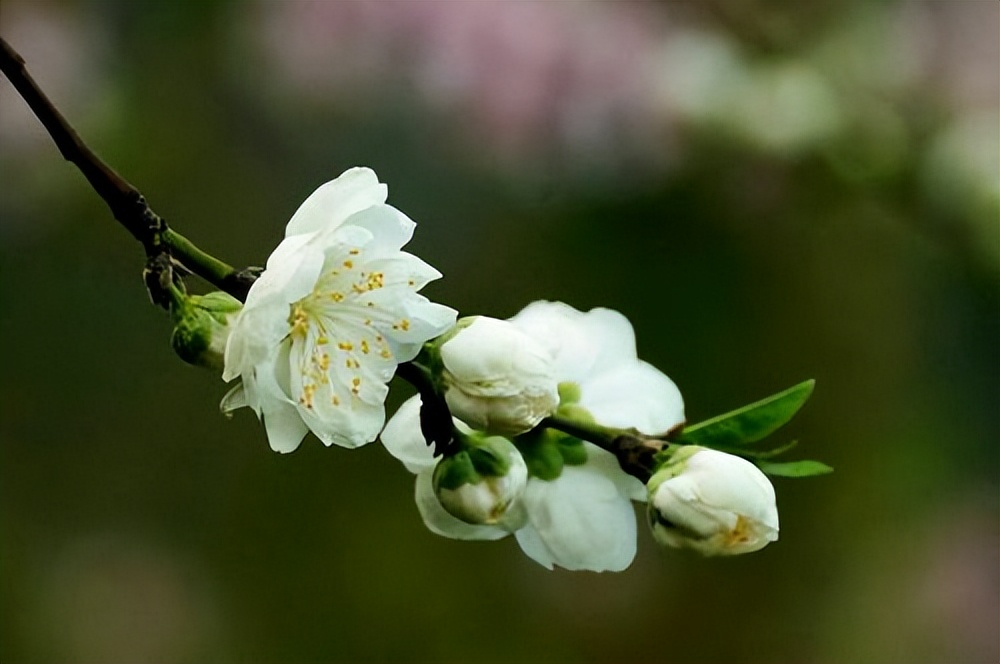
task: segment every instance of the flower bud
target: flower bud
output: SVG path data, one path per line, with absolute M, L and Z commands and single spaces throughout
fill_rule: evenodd
M 756 551 L 778 539 L 779 523 L 774 490 L 766 476 L 753 464 L 739 457 L 706 448 L 692 446 L 684 448 L 672 457 L 669 462 L 652 476 L 647 485 L 649 490 L 648 515 L 654 538 L 662 544 L 673 547 L 693 549 L 704 555 L 731 555 Z
M 242 302 L 221 291 L 217 291 L 201 296 L 189 296 L 176 294 L 170 308 L 175 324 L 171 339 L 172 348 L 184 361 L 197 366 L 221 370 L 224 363 L 224 353 L 230 330 L 230 325 L 242 308 Z
M 445 398 L 453 414 L 473 428 L 494 433 L 513 435 L 530 430 L 558 407 L 559 397 L 551 359 L 546 351 L 535 341 L 509 322 L 486 317 L 476 317 L 460 321 L 455 332 L 442 343 L 439 350 L 443 366 L 442 379 L 446 387 Z
M 495 524 L 512 515 L 511 508 L 524 491 L 527 483 L 527 467 L 516 447 L 507 439 L 499 437 L 490 437 L 479 441 L 470 441 L 468 447 L 455 455 L 443 458 L 436 466 L 433 476 L 433 487 L 438 500 L 447 512 L 466 523 L 475 524 Z

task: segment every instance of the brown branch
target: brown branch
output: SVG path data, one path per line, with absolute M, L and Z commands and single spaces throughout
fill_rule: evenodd
M 23 58 L 4 40 L 0 37 L 0 68 L 51 136 L 63 157 L 78 168 L 98 195 L 106 202 L 116 220 L 142 244 L 148 257 L 145 280 L 154 303 L 166 306 L 169 300 L 157 285 L 175 278 L 169 273 L 172 257 L 191 272 L 241 300 L 245 300 L 247 292 L 259 272 L 252 268 L 239 271 L 200 250 L 186 238 L 169 229 L 165 221 L 150 208 L 140 191 L 118 174 L 89 148 L 43 92 L 28 72 Z
M 77 166 L 94 189 L 108 205 L 114 216 L 146 249 L 148 255 L 156 254 L 157 235 L 164 227 L 164 221 L 150 209 L 141 193 L 99 158 L 82 140 L 73 128 L 42 91 L 26 69 L 24 59 L 4 40 L 0 37 L 0 68 L 48 132 L 65 159 Z

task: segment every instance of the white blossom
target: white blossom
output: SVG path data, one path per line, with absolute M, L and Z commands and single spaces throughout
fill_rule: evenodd
M 421 259 L 400 250 L 411 238 L 416 223 L 385 202 L 388 190 L 369 168 L 353 168 L 317 189 L 299 208 L 286 226 L 285 238 L 268 258 L 265 270 L 250 289 L 245 306 L 235 322 L 226 347 L 224 380 L 243 380 L 222 402 L 224 412 L 246 405 L 262 417 L 271 447 L 280 453 L 295 450 L 309 429 L 325 444 L 355 447 L 374 440 L 383 424 L 387 384 L 399 363 L 413 359 L 423 343 L 453 326 L 457 312 L 416 293 L 427 283 L 442 275 Z
M 553 359 L 554 372 L 561 385 L 571 384 L 580 395 L 576 404 L 588 410 L 598 424 L 610 427 L 634 428 L 647 435 L 662 435 L 685 421 L 683 400 L 677 386 L 664 374 L 648 363 L 638 359 L 634 331 L 628 319 L 619 312 L 604 308 L 596 308 L 584 313 L 562 302 L 535 301 L 522 310 L 509 320 L 543 346 Z
M 557 407 L 559 399 L 551 358 L 544 348 L 510 322 L 481 316 L 461 321 L 455 334 L 440 346 L 440 353 L 444 368 L 442 377 L 447 387 L 445 397 L 451 413 L 475 429 L 494 433 L 512 435 L 530 430 Z
M 672 547 L 693 549 L 705 555 L 731 555 L 757 551 L 778 538 L 779 524 L 774 488 L 763 472 L 747 460 L 715 450 L 695 447 L 681 451 L 649 480 L 649 518 L 654 537 L 660 542 Z
M 472 525 L 456 517 L 443 507 L 433 485 L 434 470 L 438 463 L 421 435 L 419 425 L 420 397 L 413 397 L 402 405 L 385 427 L 381 439 L 386 448 L 416 474 L 415 498 L 420 513 L 428 529 L 437 534 L 456 539 L 479 540 L 497 540 L 514 533 L 523 552 L 550 570 L 555 565 L 571 570 L 620 571 L 628 567 L 635 555 L 636 539 L 636 520 L 629 500 L 643 499 L 645 491 L 642 483 L 622 472 L 612 454 L 585 442 L 588 459 L 584 465 L 564 467 L 559 477 L 551 481 L 530 477 L 519 501 L 495 524 Z
M 624 472 L 612 454 L 585 441 L 586 461 L 581 465 L 564 464 L 558 476 L 549 480 L 530 476 L 518 508 L 495 525 L 471 525 L 455 518 L 442 507 L 431 485 L 435 461 L 419 430 L 419 397 L 406 402 L 388 423 L 381 439 L 388 450 L 416 474 L 416 502 L 426 525 L 434 533 L 457 539 L 495 540 L 513 533 L 524 553 L 551 570 L 556 565 L 570 570 L 619 571 L 629 567 L 636 551 L 636 518 L 630 501 L 645 501 L 646 489 L 640 481 Z M 510 320 L 543 348 L 552 360 L 554 376 L 578 407 L 585 408 L 600 425 L 637 429 L 651 435 L 663 433 L 683 423 L 683 404 L 679 391 L 669 378 L 636 357 L 633 328 L 621 314 L 603 308 L 582 313 L 562 303 L 534 302 Z

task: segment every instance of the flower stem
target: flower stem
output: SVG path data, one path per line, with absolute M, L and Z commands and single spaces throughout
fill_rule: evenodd
M 656 465 L 656 456 L 668 445 L 665 441 L 653 438 L 647 438 L 636 431 L 605 427 L 594 422 L 575 419 L 558 414 L 553 414 L 541 421 L 540 426 L 556 429 L 580 439 L 590 442 L 614 454 L 623 470 L 644 482 L 648 481 Z
M 215 286 L 223 290 L 227 290 L 227 283 L 232 280 L 237 271 L 231 266 L 202 250 L 184 236 L 169 228 L 165 228 L 161 234 L 162 242 L 169 248 L 172 255 L 195 274 Z
M 591 422 L 586 422 L 578 419 L 574 419 L 557 414 L 553 414 L 543 419 L 539 426 L 556 429 L 575 437 L 592 443 L 610 451 L 616 439 L 630 432 L 623 430 L 610 428 Z

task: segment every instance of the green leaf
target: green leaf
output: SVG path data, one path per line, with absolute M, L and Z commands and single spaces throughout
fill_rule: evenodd
M 815 384 L 815 380 L 808 380 L 782 392 L 741 408 L 694 425 L 684 429 L 678 441 L 683 443 L 703 445 L 709 447 L 731 445 L 745 445 L 761 440 L 788 422 L 802 406 L 811 394 Z
M 792 449 L 798 445 L 798 440 L 793 440 L 788 443 L 767 451 L 754 454 L 754 459 L 769 459 L 784 453 Z
M 769 475 L 787 477 L 806 477 L 827 474 L 833 472 L 833 468 L 821 462 L 813 460 L 801 460 L 803 461 L 785 462 L 783 463 L 762 461 L 757 463 L 760 470 Z

